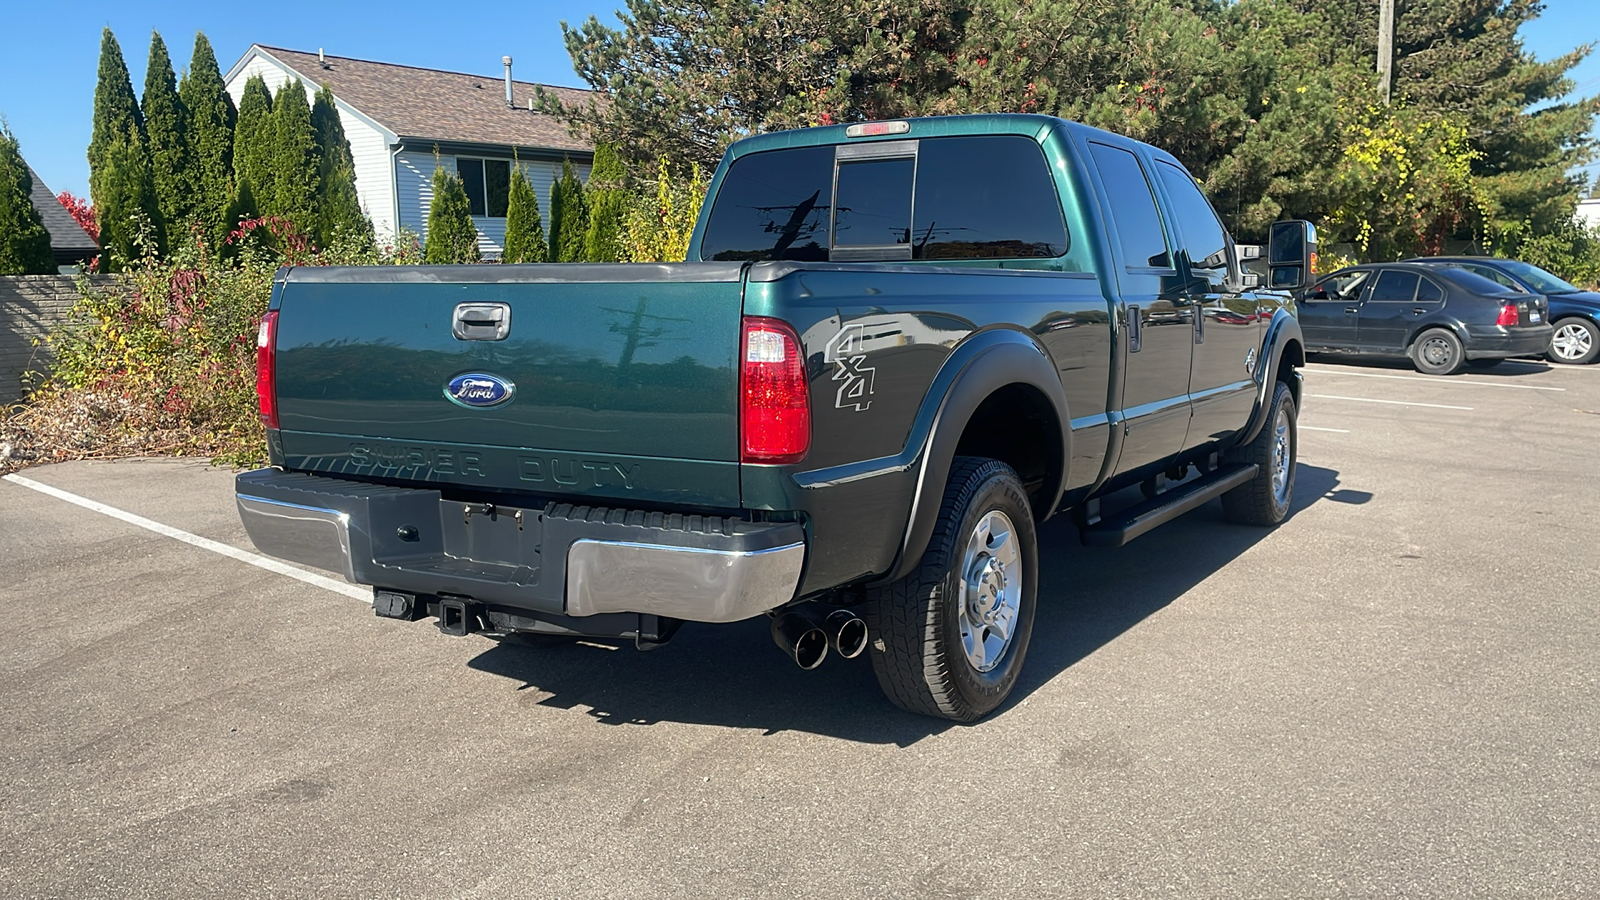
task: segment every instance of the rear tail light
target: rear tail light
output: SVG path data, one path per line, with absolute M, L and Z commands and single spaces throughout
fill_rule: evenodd
M 258 330 L 257 351 L 257 391 L 260 416 L 265 427 L 271 429 L 279 428 L 277 401 L 275 387 L 275 352 L 278 311 L 269 311 L 263 316 Z
M 1517 305 L 1513 303 L 1508 303 L 1503 305 L 1496 322 L 1498 326 L 1508 327 L 1517 325 L 1519 321 L 1518 310 Z
M 809 452 L 810 434 L 809 393 L 800 341 L 792 328 L 779 320 L 761 317 L 745 317 L 743 323 L 741 386 L 741 461 L 753 463 L 792 463 L 801 461 Z

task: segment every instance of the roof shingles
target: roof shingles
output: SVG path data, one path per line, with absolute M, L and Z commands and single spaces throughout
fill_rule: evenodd
M 317 54 L 258 45 L 259 49 L 300 74 L 304 80 L 315 85 L 328 84 L 336 96 L 402 138 L 421 141 L 473 143 L 542 148 L 563 151 L 591 151 L 593 145 L 571 135 L 561 121 L 527 108 L 537 85 L 513 81 L 513 99 L 518 108 L 507 108 L 503 79 L 332 56 L 325 56 L 325 66 Z M 567 103 L 584 102 L 592 95 L 588 90 L 543 86 Z

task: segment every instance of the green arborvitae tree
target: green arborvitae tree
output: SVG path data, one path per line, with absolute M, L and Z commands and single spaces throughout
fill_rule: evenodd
M 161 256 L 164 252 L 162 238 L 164 223 L 161 218 L 148 153 L 137 129 L 130 127 L 120 139 L 114 139 L 105 150 L 104 165 L 116 176 L 106 182 L 104 194 L 96 199 L 96 212 L 100 233 L 100 271 L 118 271 L 123 265 L 147 255 Z
M 564 160 L 560 179 L 552 189 L 551 213 L 550 254 L 553 262 L 585 262 L 584 255 L 589 213 L 583 185 L 569 160 Z
M 33 180 L 20 152 L 19 144 L 7 125 L 0 121 L 0 275 L 53 274 L 56 270 L 49 234 L 31 200 Z
M 187 112 L 178 92 L 175 76 L 167 49 L 159 33 L 153 32 L 141 106 L 145 124 L 146 142 L 158 205 L 162 218 L 172 231 L 170 238 L 176 239 L 192 216 L 194 205 L 190 183 L 191 155 Z
M 288 220 L 299 232 L 315 236 L 318 228 L 318 160 L 317 144 L 305 88 L 298 78 L 281 86 L 274 100 L 271 115 L 274 140 L 271 157 L 273 192 L 273 201 L 267 207 L 270 213 Z
M 103 31 L 91 142 L 88 149 L 91 198 L 101 225 L 101 247 L 131 248 L 136 214 L 142 221 L 143 237 L 151 251 L 161 254 L 165 246 L 164 224 L 150 179 L 150 165 L 145 144 L 143 115 L 136 100 L 120 47 L 109 28 Z M 103 271 L 118 263 L 104 253 L 101 260 Z
M 223 81 L 211 46 L 203 33 L 197 33 L 190 65 L 179 85 L 178 94 L 188 116 L 191 165 L 188 174 L 189 212 L 201 226 L 203 234 L 211 248 L 220 248 L 236 221 L 227 220 L 228 210 L 235 196 L 232 173 L 234 134 L 237 112 Z
M 475 263 L 479 261 L 478 233 L 471 219 L 470 204 L 460 177 L 440 164 L 436 166 L 432 181 L 432 192 L 425 240 L 424 261 L 429 264 Z
M 233 148 L 233 165 L 236 181 L 246 183 L 260 213 L 269 212 L 275 200 L 274 157 L 276 134 L 272 96 L 263 79 L 258 75 L 247 80 L 239 102 Z M 242 192 L 236 186 L 234 200 Z
M 506 263 L 534 263 L 548 261 L 548 249 L 543 231 L 537 195 L 521 166 L 515 163 L 511 169 L 505 242 L 501 262 Z
M 311 111 L 311 121 L 315 137 L 318 162 L 318 215 L 317 242 L 320 247 L 330 247 L 335 240 L 354 241 L 366 248 L 374 244 L 373 226 L 362 210 L 356 189 L 353 154 L 342 125 L 331 88 L 324 84 L 315 96 Z
M 108 27 L 103 30 L 97 85 L 95 93 L 91 141 L 87 153 L 90 168 L 91 200 L 97 207 L 101 201 L 96 185 L 106 174 L 103 162 L 112 142 L 122 138 L 132 129 L 142 132 L 144 125 L 143 118 L 119 44 Z
M 596 148 L 589 181 L 589 220 L 585 237 L 584 260 L 590 262 L 616 262 L 623 260 L 620 236 L 623 221 L 626 215 L 629 197 L 626 182 L 627 173 L 613 145 L 609 143 L 599 143 Z

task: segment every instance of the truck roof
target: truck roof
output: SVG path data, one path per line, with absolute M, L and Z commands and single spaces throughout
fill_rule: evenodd
M 1037 114 L 997 113 L 882 120 L 908 123 L 909 129 L 905 133 L 851 137 L 845 132 L 850 126 L 867 123 L 850 123 L 774 132 L 741 139 L 729 148 L 729 157 L 735 159 L 751 153 L 790 148 L 823 145 L 955 136 L 1013 134 L 1037 137 L 1047 130 L 1062 130 L 1115 143 L 1142 143 L 1157 159 L 1179 162 L 1163 150 L 1127 137 L 1062 118 Z

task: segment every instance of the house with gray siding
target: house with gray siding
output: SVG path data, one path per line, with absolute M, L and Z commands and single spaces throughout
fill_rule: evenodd
M 536 84 L 511 80 L 511 59 L 506 56 L 504 79 L 253 45 L 225 75 L 227 88 L 237 104 L 250 77 L 260 75 L 273 93 L 297 77 L 311 96 L 324 84 L 330 87 L 354 157 L 356 189 L 362 205 L 379 235 L 389 239 L 401 228 L 425 237 L 435 167 L 444 167 L 459 174 L 466 187 L 483 256 L 493 259 L 503 250 L 510 167 L 517 164 L 526 173 L 539 198 L 542 219 L 548 231 L 550 190 L 567 158 L 586 181 L 594 152 L 591 143 L 572 137 L 563 123 L 532 109 Z M 567 102 L 587 100 L 590 91 L 544 86 Z

